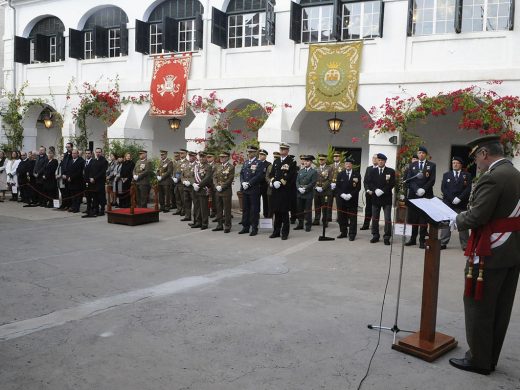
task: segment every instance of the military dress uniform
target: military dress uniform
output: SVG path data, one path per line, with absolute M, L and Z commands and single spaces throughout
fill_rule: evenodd
M 273 165 L 269 164 L 266 168 L 265 176 L 265 180 L 267 189 L 266 194 L 267 192 L 267 204 L 268 202 L 267 210 L 268 208 L 267 214 L 267 218 L 271 218 L 273 217 L 272 206 L 271 207 L 272 201 L 271 199 L 272 195 L 272 187 L 270 186 L 271 180 L 270 176 L 272 169 Z M 277 157 L 278 158 L 280 157 L 279 156 L 274 158 L 275 161 Z
M 372 196 L 367 192 L 369 191 L 368 186 L 368 180 L 370 176 L 372 169 L 377 168 L 377 164 L 373 165 L 367 166 L 365 173 L 364 179 L 363 183 L 365 191 L 365 212 L 364 221 L 362 226 L 359 230 L 368 230 L 370 227 L 370 223 L 372 219 Z
M 330 198 L 332 194 L 331 185 L 333 177 L 333 170 L 331 166 L 323 164 L 316 168 L 318 175 L 314 193 L 314 201 L 315 215 L 313 225 L 319 225 L 320 218 L 322 214 L 322 208 L 324 208 L 322 221 L 326 227 L 328 223 L 328 217 L 331 212 L 328 208 Z
M 340 229 L 340 234 L 337 238 L 343 238 L 348 236 L 351 241 L 355 239 L 357 232 L 357 214 L 358 210 L 359 194 L 362 181 L 360 173 L 357 171 L 349 170 L 351 171 L 343 170 L 337 177 L 337 184 L 336 189 L 337 199 L 336 197 L 338 212 L 338 221 Z
M 159 191 L 159 198 L 160 210 L 165 213 L 170 211 L 171 204 L 172 186 L 173 162 L 168 158 L 160 160 L 158 169 L 157 170 L 157 176 Z
M 270 184 L 272 190 L 270 210 L 272 210 L 274 217 L 273 232 L 269 238 L 281 237 L 283 241 L 288 238 L 290 226 L 289 213 L 291 205 L 291 199 L 292 187 L 295 187 L 296 175 L 296 163 L 289 155 L 284 158 L 281 157 L 274 160 L 271 170 L 269 174 Z M 279 148 L 290 148 L 285 144 L 281 144 Z
M 193 185 L 194 217 L 194 224 L 190 227 L 195 228 L 200 228 L 204 230 L 208 228 L 209 220 L 209 199 L 213 178 L 213 166 L 206 162 L 198 162 L 194 168 L 194 177 L 195 181 Z
M 265 178 L 267 174 L 267 171 L 272 164 L 268 161 L 263 159 L 263 171 L 264 179 L 260 183 L 260 193 L 262 208 L 263 218 L 270 218 L 269 213 L 269 197 L 268 193 L 270 188 L 268 182 Z M 263 154 L 267 157 L 268 151 L 261 149 L 258 154 Z
M 441 190 L 443 195 L 443 202 L 458 213 L 466 210 L 468 203 L 472 185 L 472 177 L 470 173 L 466 172 L 450 170 L 449 172 L 444 173 L 441 186 Z M 451 229 L 446 228 L 441 230 L 440 238 L 441 242 L 441 249 L 446 247 L 451 237 Z M 465 251 L 469 237 L 469 233 L 467 230 L 459 231 L 459 238 L 462 249 Z
M 328 222 L 332 221 L 332 213 L 334 200 L 336 199 L 337 189 L 336 191 L 337 182 L 337 178 L 340 172 L 344 170 L 343 164 L 339 161 L 338 162 L 334 162 L 331 164 L 331 168 L 333 173 L 332 175 L 331 188 L 331 194 L 328 205 L 329 207 Z M 340 154 L 336 153 L 335 152 L 334 156 L 341 156 Z M 336 205 L 337 207 L 337 203 L 336 201 Z
M 187 160 L 181 164 L 181 177 L 180 179 L 183 186 L 183 194 L 184 216 L 180 221 L 191 221 L 192 214 L 193 194 L 193 184 L 195 180 L 194 173 L 194 167 L 197 162 L 196 160 L 192 161 Z M 189 152 L 189 153 L 192 156 L 197 154 L 194 152 Z
M 297 172 L 296 182 L 298 205 L 298 224 L 293 230 L 299 230 L 303 229 L 304 221 L 305 218 L 305 229 L 308 233 L 311 229 L 312 223 L 312 207 L 314 192 L 318 174 L 316 170 L 311 165 L 309 168 L 303 167 Z M 315 158 L 312 156 L 302 156 L 302 158 L 311 161 Z
M 433 188 L 436 178 L 436 164 L 428 160 L 418 161 L 411 164 L 410 165 L 405 178 L 408 187 L 407 198 L 412 199 L 424 198 L 429 199 L 433 198 Z M 415 245 L 418 233 L 419 233 L 419 239 L 420 247 L 424 249 L 427 231 L 427 220 L 417 211 L 411 208 L 408 208 L 408 215 L 407 222 L 413 225 L 410 240 L 405 244 L 406 246 Z M 421 173 L 422 173 L 422 177 L 414 177 Z M 425 148 L 418 148 L 421 150 L 427 152 Z
M 174 182 L 175 190 L 175 198 L 177 207 L 177 211 L 173 214 L 175 215 L 185 216 L 184 197 L 182 179 L 181 180 L 182 172 L 183 168 L 188 162 L 187 158 L 176 160 L 173 168 L 174 172 L 172 178 Z
M 153 169 L 152 162 L 146 158 L 141 160 L 137 161 L 134 168 L 133 173 L 134 182 L 136 183 L 137 195 L 137 207 L 143 208 L 147 208 L 149 195 L 151 187 L 150 179 L 153 174 Z
M 231 213 L 232 191 L 232 184 L 234 179 L 235 169 L 234 165 L 228 160 L 224 163 L 217 163 L 213 175 L 213 183 L 217 191 L 216 195 L 217 203 L 217 215 L 216 217 L 218 225 L 213 231 L 219 231 L 224 230 L 227 234 L 231 228 Z M 225 153 L 220 155 L 229 157 L 229 153 Z
M 242 234 L 249 233 L 250 227 L 252 236 L 257 234 L 258 230 L 260 207 L 260 187 L 264 177 L 264 163 L 256 157 L 245 161 L 240 172 L 240 181 L 241 185 L 243 206 L 242 221 L 242 230 L 238 233 Z M 247 151 L 257 151 L 256 147 L 251 149 Z
M 178 160 L 181 158 L 179 158 L 179 154 L 178 152 L 174 152 L 172 160 L 172 167 L 171 184 L 170 189 L 171 187 L 171 205 L 170 209 L 172 210 L 174 209 L 178 210 L 176 195 L 176 184 L 173 179 L 175 178 L 176 165 Z

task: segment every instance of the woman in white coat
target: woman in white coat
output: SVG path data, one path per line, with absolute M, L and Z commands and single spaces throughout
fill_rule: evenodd
M 13 151 L 11 155 L 11 159 L 7 162 L 6 166 L 7 180 L 7 184 L 12 194 L 11 201 L 18 201 L 18 186 L 17 169 L 20 162 L 20 157 L 19 152 Z

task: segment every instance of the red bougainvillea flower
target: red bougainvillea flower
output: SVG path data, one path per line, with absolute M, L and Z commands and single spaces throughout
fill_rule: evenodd
M 360 138 L 356 137 L 352 137 L 351 141 L 353 142 L 351 143 L 356 143 L 360 141 Z

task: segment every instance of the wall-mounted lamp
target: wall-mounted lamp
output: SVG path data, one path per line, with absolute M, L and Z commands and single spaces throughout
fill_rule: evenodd
M 168 123 L 171 130 L 175 131 L 179 129 L 181 124 L 181 120 L 177 118 L 173 117 L 175 118 L 172 118 L 168 119 Z

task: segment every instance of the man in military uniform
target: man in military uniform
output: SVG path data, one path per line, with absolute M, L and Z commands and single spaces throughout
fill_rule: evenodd
M 333 174 L 332 173 L 331 191 L 331 195 L 329 199 L 329 209 L 328 222 L 332 221 L 332 217 L 333 203 L 336 198 L 337 191 L 336 190 L 336 185 L 337 177 L 340 172 L 344 170 L 344 167 L 341 161 L 342 154 L 339 152 L 334 152 L 333 157 L 333 163 L 331 166 Z M 337 200 L 336 203 L 337 206 Z M 338 216 L 339 218 L 339 213 Z
M 213 180 L 212 179 L 209 185 L 208 184 L 209 192 L 209 198 L 211 201 L 210 213 L 209 217 L 211 218 L 215 218 L 216 216 L 216 203 L 217 205 L 216 196 L 216 191 L 213 184 Z M 213 172 L 214 170 L 216 165 L 214 152 L 210 151 L 206 151 L 206 159 L 208 163 L 212 169 Z
M 417 153 L 418 160 L 410 165 L 406 177 L 408 190 L 407 195 L 407 199 L 414 199 L 425 198 L 429 199 L 433 198 L 433 188 L 436 178 L 436 164 L 426 159 L 428 153 L 426 147 L 420 146 Z M 409 241 L 404 244 L 408 246 L 416 245 L 416 239 L 419 232 L 419 240 L 420 248 L 424 250 L 427 231 L 427 220 L 418 212 L 408 207 L 408 223 L 412 225 L 412 233 Z
M 264 163 L 257 158 L 258 148 L 255 146 L 250 146 L 247 150 L 248 158 L 243 164 L 240 173 L 240 184 L 242 192 L 243 207 L 242 220 L 242 228 L 239 232 L 239 234 L 243 234 L 250 233 L 250 236 L 256 236 L 258 232 L 259 217 L 260 209 L 260 186 L 265 176 Z M 249 231 L 251 227 L 251 233 Z
M 338 222 L 340 227 L 340 234 L 337 238 L 341 239 L 348 236 L 350 241 L 354 241 L 357 233 L 357 217 L 359 193 L 361 185 L 361 176 L 359 172 L 353 170 L 354 159 L 346 158 L 344 165 L 344 170 L 339 173 L 336 179 L 337 187 Z
M 451 223 L 460 230 L 472 230 L 466 253 L 468 260 L 465 271 L 466 286 L 464 298 L 466 337 L 469 348 L 464 357 L 459 359 L 454 358 L 450 359 L 450 364 L 459 369 L 482 374 L 488 374 L 495 370 L 509 323 L 520 271 L 520 173 L 511 162 L 504 158 L 504 149 L 500 142 L 500 136 L 494 135 L 479 138 L 469 143 L 478 170 L 482 173 L 470 197 L 468 210 L 460 213 Z
M 229 161 L 230 153 L 228 152 L 222 152 L 219 156 L 220 164 L 217 164 L 213 175 L 213 183 L 217 192 L 216 196 L 217 202 L 217 217 L 216 215 L 218 226 L 211 231 L 220 231 L 224 230 L 224 233 L 229 233 L 231 229 L 231 212 L 232 190 L 232 184 L 234 179 L 235 169 L 234 165 Z
M 452 159 L 452 170 L 444 173 L 441 188 L 444 203 L 458 213 L 466 210 L 472 186 L 472 177 L 470 173 L 464 172 L 462 171 L 463 159 L 459 157 L 455 156 Z M 441 249 L 446 249 L 446 248 L 451 236 L 451 229 L 447 228 L 441 230 Z M 469 237 L 469 233 L 467 230 L 459 232 L 459 239 L 462 249 L 465 251 Z
M 317 179 L 317 171 L 312 166 L 312 161 L 314 160 L 314 156 L 310 155 L 302 155 L 301 159 L 303 163 L 303 167 L 298 171 L 296 179 L 296 187 L 298 192 L 297 196 L 298 202 L 298 224 L 293 230 L 300 230 L 304 228 L 304 218 L 305 220 L 305 231 L 307 232 L 311 231 L 312 221 L 312 206 L 315 186 Z
M 157 178 L 159 190 L 159 198 L 160 210 L 164 213 L 170 212 L 171 202 L 171 198 L 172 190 L 171 190 L 173 170 L 173 164 L 171 160 L 167 157 L 168 152 L 165 150 L 160 150 L 160 159 L 159 166 L 157 170 Z
M 290 209 L 289 207 L 290 213 L 290 223 L 293 224 L 296 222 L 297 216 L 297 190 L 295 186 L 293 186 L 289 188 Z M 296 159 L 294 155 L 289 155 L 289 156 L 293 161 L 295 175 L 294 176 L 294 181 L 295 183 L 296 175 L 300 168 L 298 164 L 296 163 Z
M 382 208 L 384 212 L 384 234 L 383 236 L 385 245 L 390 245 L 390 240 L 392 233 L 392 224 L 391 220 L 392 206 L 392 192 L 395 185 L 395 170 L 386 166 L 387 158 L 383 153 L 377 154 L 378 163 L 378 167 L 370 171 L 368 180 L 366 181 L 367 185 L 367 194 L 372 197 L 372 238 L 369 243 L 377 243 L 380 239 L 379 224 L 380 212 Z
M 370 175 L 371 170 L 378 167 L 378 163 L 377 154 L 372 155 L 372 165 L 367 166 L 365 173 L 363 185 L 364 185 L 365 195 L 365 215 L 363 224 L 360 230 L 367 230 L 370 228 L 370 224 L 372 217 L 372 196 L 367 192 L 369 191 L 367 182 Z
M 153 167 L 151 161 L 148 161 L 147 156 L 147 150 L 139 150 L 139 159 L 136 164 L 134 168 L 133 175 L 133 180 L 136 184 L 137 200 L 137 207 L 142 208 L 147 208 L 148 203 L 148 199 L 151 187 L 150 183 L 150 179 L 153 174 Z
M 175 187 L 175 196 L 177 207 L 177 211 L 173 215 L 185 216 L 184 197 L 184 186 L 181 179 L 183 167 L 184 167 L 189 163 L 187 159 L 187 149 L 180 149 L 179 154 L 179 159 L 175 161 L 174 167 L 174 171 L 173 180 Z
M 171 207 L 170 208 L 171 210 L 178 209 L 175 192 L 176 194 L 176 183 L 174 183 L 173 179 L 175 176 L 176 165 L 180 158 L 179 152 L 175 152 L 174 151 L 172 161 L 171 159 L 172 165 L 172 174 L 170 179 L 171 181 L 170 190 L 171 188 L 171 196 L 170 194 L 171 204 L 170 202 Z
M 183 187 L 183 196 L 184 212 L 185 214 L 181 221 L 191 221 L 192 214 L 193 192 L 193 184 L 195 180 L 194 175 L 194 168 L 197 161 L 197 153 L 193 151 L 188 151 L 188 160 L 181 164 L 181 180 Z
M 262 206 L 262 210 L 264 218 L 269 218 L 268 188 L 269 188 L 267 181 L 266 182 L 265 177 L 267 170 L 271 164 L 270 162 L 266 160 L 268 153 L 265 149 L 260 149 L 258 154 L 258 158 L 261 163 L 262 161 L 263 167 L 263 177 L 259 184 L 260 188 L 260 194 Z
M 314 199 L 315 215 L 313 225 L 319 225 L 320 218 L 322 214 L 322 207 L 323 209 L 323 215 L 322 222 L 326 227 L 328 224 L 328 217 L 330 210 L 328 210 L 328 202 L 331 196 L 331 186 L 333 175 L 333 171 L 332 167 L 326 164 L 327 155 L 323 154 L 319 154 L 319 163 L 317 170 L 318 175 L 314 195 Z
M 273 165 L 269 164 L 266 169 L 265 178 L 266 183 L 267 187 L 268 209 L 268 213 L 267 218 L 271 218 L 273 217 L 272 204 L 272 187 L 270 186 L 271 180 L 270 176 L 272 169 Z M 273 164 L 276 159 L 280 158 L 280 154 L 278 151 L 274 151 L 276 152 L 273 152 Z
M 295 187 L 296 173 L 296 165 L 293 159 L 289 155 L 288 157 L 290 145 L 283 143 L 280 146 L 280 158 L 275 159 L 272 165 L 272 168 L 269 174 L 270 186 L 272 188 L 271 203 L 271 209 L 274 215 L 273 233 L 268 237 L 273 238 L 281 237 L 282 241 L 288 238 L 290 226 L 289 213 L 291 205 L 291 198 L 292 188 Z
M 195 164 L 194 169 L 193 197 L 194 209 L 194 223 L 190 228 L 199 228 L 202 230 L 208 229 L 209 217 L 209 202 L 210 187 L 213 181 L 213 168 L 207 161 L 206 153 L 202 151 L 199 154 L 199 161 Z

